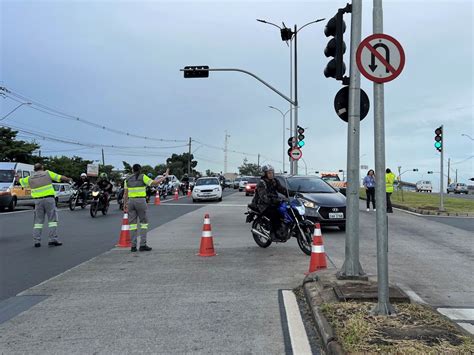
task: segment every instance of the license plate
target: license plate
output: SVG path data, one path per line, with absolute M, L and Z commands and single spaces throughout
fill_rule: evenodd
M 210 195 L 210 192 L 204 192 L 203 195 Z
M 332 219 L 340 219 L 344 218 L 344 214 L 342 213 L 329 213 L 329 218 Z

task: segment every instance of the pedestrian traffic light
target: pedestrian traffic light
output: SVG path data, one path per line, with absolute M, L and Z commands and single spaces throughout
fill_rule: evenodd
M 185 66 L 184 69 L 184 78 L 205 78 L 209 77 L 209 66 Z
M 325 28 L 324 32 L 327 37 L 333 37 L 328 43 L 324 51 L 325 57 L 334 57 L 329 62 L 324 70 L 324 74 L 327 78 L 331 77 L 344 82 L 344 74 L 346 70 L 346 66 L 343 60 L 343 56 L 346 50 L 346 45 L 343 39 L 343 35 L 346 29 L 345 23 L 343 19 L 343 13 L 351 11 L 350 4 L 343 9 L 339 9 L 336 15 L 330 19 Z
M 297 140 L 295 137 L 290 137 L 287 142 L 288 142 L 288 146 L 290 147 L 287 151 L 288 156 L 292 157 L 291 156 L 291 152 L 294 148 L 296 144 Z
M 443 126 L 439 126 L 435 131 L 435 141 L 434 145 L 436 149 L 440 152 L 442 151 L 443 147 Z
M 303 127 L 297 126 L 297 130 L 298 134 L 297 139 L 297 146 L 301 148 L 302 147 L 305 145 L 304 139 L 305 139 L 304 133 L 305 131 Z

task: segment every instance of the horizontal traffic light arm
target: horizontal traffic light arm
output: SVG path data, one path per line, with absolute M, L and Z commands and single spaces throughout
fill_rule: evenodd
M 276 93 L 284 99 L 290 103 L 295 106 L 297 106 L 297 102 L 291 99 L 278 90 L 268 83 L 254 74 L 248 71 L 236 68 L 210 68 L 205 70 L 210 71 L 229 71 L 240 72 L 248 75 L 253 77 L 267 87 Z M 193 71 L 193 69 L 181 69 L 179 70 L 183 72 L 188 71 Z

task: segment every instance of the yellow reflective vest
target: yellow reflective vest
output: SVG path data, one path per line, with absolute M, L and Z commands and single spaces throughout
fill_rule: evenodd
M 53 181 L 57 182 L 61 182 L 61 175 L 55 173 L 48 170 L 44 171 L 39 171 L 35 172 L 30 176 L 20 179 L 19 181 L 22 187 L 26 188 L 27 187 L 31 187 L 31 194 L 32 198 L 55 197 L 55 191 L 52 184 Z
M 124 188 L 128 190 L 128 198 L 146 198 L 146 186 L 150 186 L 153 180 L 147 176 L 143 174 L 138 175 L 133 175 L 126 179 L 124 184 Z
M 391 173 L 386 173 L 385 177 L 386 185 L 386 192 L 389 193 L 393 193 L 394 189 L 394 182 L 396 179 L 396 177 L 394 173 L 390 172 Z

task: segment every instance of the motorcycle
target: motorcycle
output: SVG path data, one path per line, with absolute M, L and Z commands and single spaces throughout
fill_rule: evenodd
M 108 200 L 106 203 L 106 197 L 104 191 L 99 188 L 98 186 L 94 186 L 92 190 L 92 198 L 90 208 L 90 213 L 91 217 L 95 218 L 97 214 L 98 211 L 101 210 L 102 214 L 106 215 L 108 211 L 109 205 Z
M 85 201 L 83 198 L 83 194 L 85 190 L 84 188 L 77 188 L 77 187 L 73 189 L 73 193 L 70 198 L 69 201 L 69 207 L 72 212 L 74 210 L 76 206 L 80 204 L 82 210 L 86 207 L 87 203 L 87 197 Z M 89 194 L 89 191 L 86 191 L 87 194 Z
M 124 202 L 124 188 L 120 187 L 117 191 L 117 201 L 120 210 L 123 210 Z
M 314 230 L 314 226 L 312 222 L 305 219 L 305 208 L 301 201 L 294 197 L 286 201 L 282 201 L 278 208 L 281 217 L 279 230 L 275 233 L 281 237 L 281 239 L 270 233 L 271 227 L 271 221 L 265 216 L 249 205 L 247 213 L 246 222 L 252 224 L 251 232 L 257 245 L 263 248 L 267 248 L 273 243 L 285 243 L 292 237 L 296 238 L 300 248 L 306 255 L 311 255 L 312 238 Z
M 168 194 L 168 185 L 164 183 L 163 183 L 158 186 L 158 189 L 160 200 L 163 200 L 167 198 Z
M 147 186 L 146 189 L 146 202 L 149 203 L 151 198 L 151 197 L 156 195 L 156 187 L 154 186 Z

